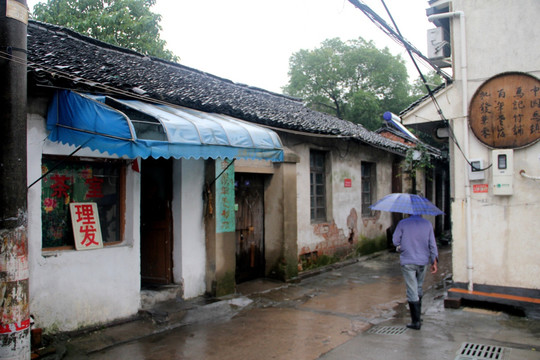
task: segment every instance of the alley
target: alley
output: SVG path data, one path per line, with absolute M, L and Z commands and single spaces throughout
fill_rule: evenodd
M 242 284 L 234 298 L 200 306 L 195 311 L 184 316 L 184 326 L 173 327 L 156 335 L 137 338 L 134 334 L 134 340 L 92 352 L 87 357 L 76 350 L 83 343 L 88 350 L 92 341 L 99 342 L 102 338 L 94 336 L 84 341 L 75 339 L 70 345 L 67 358 L 152 360 L 159 359 L 379 359 L 382 351 L 389 351 L 385 356 L 401 359 L 410 359 L 411 346 L 404 345 L 404 352 L 392 346 L 400 339 L 389 336 L 369 337 L 369 330 L 389 323 L 402 329 L 409 318 L 405 304 L 404 289 L 396 253 L 382 252 L 375 256 L 305 278 L 297 283 L 287 284 L 263 280 Z M 445 343 L 448 349 L 443 359 L 453 359 L 461 344 L 441 339 L 454 331 L 447 329 L 437 335 L 428 327 L 448 324 L 438 313 L 443 313 L 443 317 L 450 318 L 455 310 L 441 309 L 444 279 L 448 277 L 450 271 L 451 253 L 449 248 L 442 248 L 440 270 L 435 276 L 428 275 L 425 288 L 429 290 L 425 297 L 425 327 L 419 332 L 408 330 L 408 336 L 419 340 L 428 333 L 430 339 L 421 340 L 422 345 L 415 350 L 427 352 L 422 358 L 431 358 L 430 350 L 445 354 Z M 491 316 L 475 313 L 455 316 L 469 322 L 466 330 L 470 332 L 476 325 L 486 335 L 486 328 L 493 328 L 488 321 L 506 321 L 504 326 L 517 329 L 520 342 L 512 352 L 520 357 L 505 358 L 540 359 L 540 353 L 531 350 L 538 338 L 540 326 L 538 322 L 497 313 Z M 496 331 L 507 344 L 511 344 L 512 337 L 506 331 Z M 367 342 L 370 350 L 361 344 Z M 358 348 L 364 349 L 361 357 Z M 473 316 L 486 317 L 479 320 Z M 521 351 L 531 357 L 524 357 Z M 456 334 L 464 329 L 456 329 Z

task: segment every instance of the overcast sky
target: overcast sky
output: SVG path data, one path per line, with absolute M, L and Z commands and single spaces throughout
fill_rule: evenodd
M 323 40 L 336 37 L 346 40 L 362 37 L 367 40 L 373 40 L 379 48 L 388 47 L 393 55 L 400 54 L 406 60 L 410 78 L 415 80 L 418 76 L 405 50 L 379 30 L 365 15 L 346 0 L 158 0 L 152 11 L 162 15 L 162 30 L 161 38 L 167 41 L 167 48 L 180 57 L 182 64 L 237 82 L 277 92 L 287 83 L 289 59 L 292 54 L 301 49 L 312 49 L 319 46 Z M 426 55 L 426 30 L 434 26 L 427 21 L 425 10 L 428 6 L 427 0 L 385 0 L 388 7 L 402 34 L 417 48 Z M 380 0 L 363 0 L 369 6 L 391 24 Z M 27 0 L 28 5 L 31 9 L 39 0 Z M 429 69 L 421 68 L 423 72 Z

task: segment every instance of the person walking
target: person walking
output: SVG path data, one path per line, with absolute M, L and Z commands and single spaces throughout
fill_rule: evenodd
M 438 251 L 432 225 L 428 220 L 423 218 L 419 215 L 413 215 L 400 221 L 396 227 L 392 239 L 393 243 L 400 255 L 400 264 L 406 287 L 406 294 L 412 322 L 407 324 L 407 328 L 418 330 L 421 328 L 421 308 L 423 292 L 423 284 L 428 265 L 432 274 L 437 273 Z

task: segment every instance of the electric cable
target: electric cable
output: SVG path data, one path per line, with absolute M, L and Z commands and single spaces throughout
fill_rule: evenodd
M 79 76 L 74 76 L 69 73 L 41 64 L 34 62 L 27 62 L 24 58 L 19 58 L 3 51 L 0 51 L 0 59 L 8 60 L 23 65 L 25 65 L 29 68 L 47 73 L 54 76 L 59 76 L 71 81 L 85 83 L 97 89 L 103 90 L 111 94 L 121 95 L 126 97 L 146 101 L 150 100 L 149 98 L 138 94 L 100 83 L 96 81 L 83 78 Z M 152 98 L 151 101 L 155 103 L 176 107 L 179 105 L 172 104 L 162 100 Z
M 446 79 L 451 81 L 452 77 L 445 72 L 439 67 L 436 65 L 411 44 L 410 42 L 403 38 L 401 34 L 398 33 L 389 25 L 375 12 L 368 6 L 358 0 L 349 0 L 350 3 L 356 7 L 361 11 L 381 30 L 395 41 L 401 45 L 403 45 L 408 49 L 409 49 L 413 52 L 421 59 L 436 71 L 436 73 Z
M 470 167 L 473 168 L 472 164 L 465 154 L 455 135 L 453 128 L 448 120 L 445 116 L 434 94 L 418 66 L 417 62 L 412 53 L 414 53 L 422 59 L 428 62 L 433 69 L 440 75 L 448 80 L 452 80 L 448 75 L 428 59 L 418 50 L 403 37 L 388 8 L 386 5 L 384 0 L 381 1 L 391 20 L 395 28 L 395 30 L 388 25 L 382 18 L 366 5 L 357 0 L 350 0 L 348 1 L 361 11 L 373 22 L 388 35 L 397 40 L 405 47 L 426 88 L 435 108 L 443 123 L 449 130 L 449 134 L 451 139 L 463 156 L 463 157 Z M 488 170 L 494 164 L 490 164 L 488 167 L 481 169 L 474 168 L 478 171 Z
M 540 180 L 540 176 L 535 176 L 527 175 L 525 170 L 522 169 L 519 173 L 521 176 L 532 180 Z

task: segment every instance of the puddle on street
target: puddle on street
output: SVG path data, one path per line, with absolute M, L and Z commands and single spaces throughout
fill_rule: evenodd
M 400 278 L 386 278 L 381 278 L 375 283 L 359 285 L 352 283 L 334 289 L 334 291 L 323 293 L 306 301 L 301 307 L 315 310 L 347 314 L 353 316 L 358 316 L 366 318 L 372 318 L 380 315 L 381 311 L 387 311 L 394 307 L 398 302 L 403 300 L 405 289 L 403 282 Z

